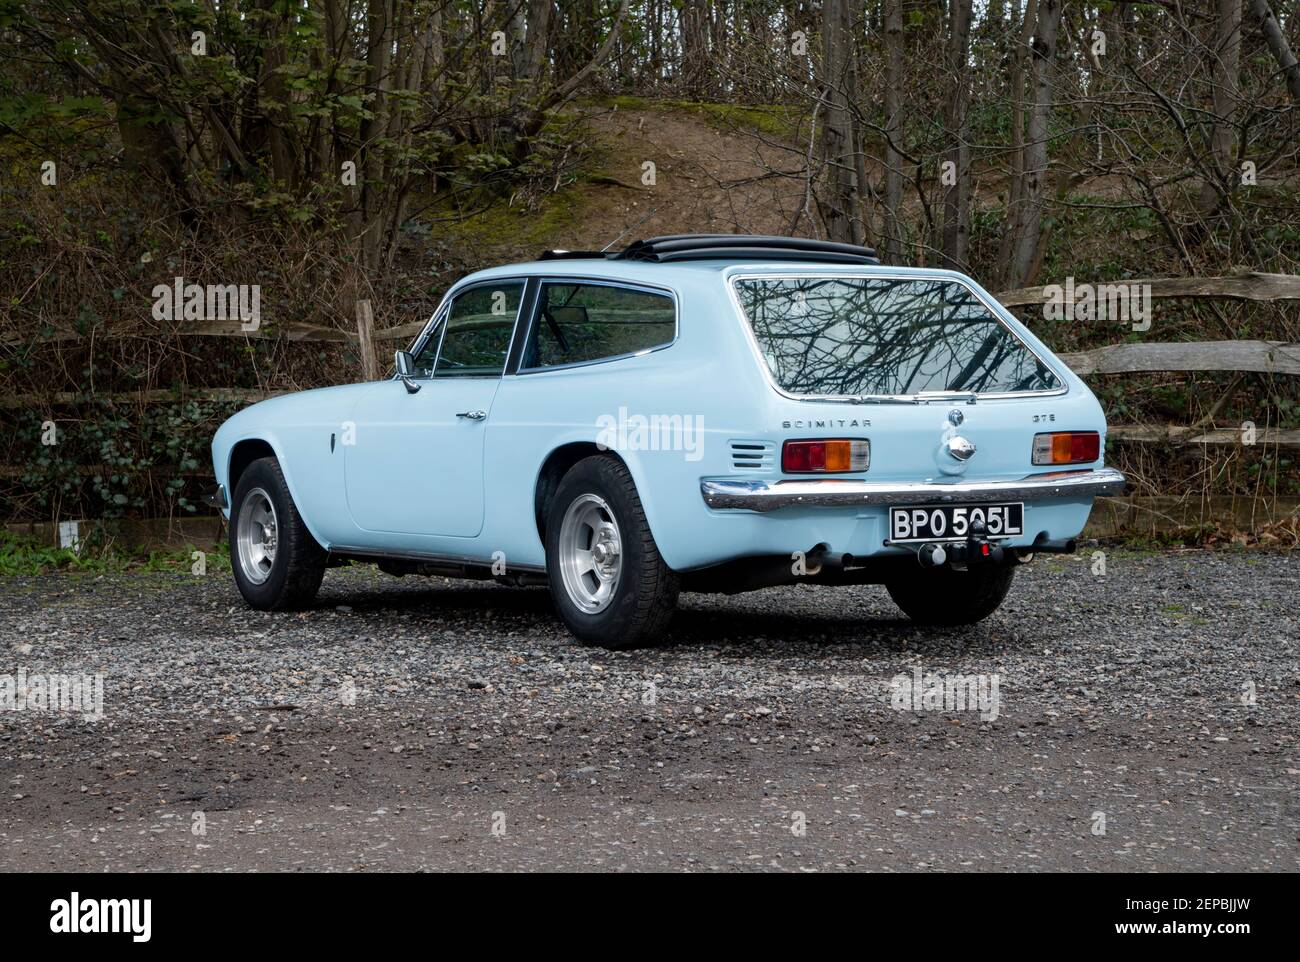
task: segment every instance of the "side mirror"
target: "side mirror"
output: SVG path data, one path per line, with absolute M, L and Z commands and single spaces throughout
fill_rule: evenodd
M 413 378 L 415 363 L 413 356 L 408 351 L 398 350 L 394 354 L 396 374 L 403 383 L 408 393 L 413 394 L 420 390 L 420 386 Z

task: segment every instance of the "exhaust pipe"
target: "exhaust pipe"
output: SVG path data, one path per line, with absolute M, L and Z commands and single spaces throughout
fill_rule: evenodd
M 1050 539 L 1046 537 L 1044 532 L 1037 537 L 1029 551 L 1050 554 L 1074 554 L 1078 545 L 1076 539 Z

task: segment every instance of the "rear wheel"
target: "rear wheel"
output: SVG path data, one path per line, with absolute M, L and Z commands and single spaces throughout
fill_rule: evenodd
M 594 456 L 577 463 L 562 479 L 551 504 L 545 529 L 547 565 L 551 595 L 562 620 L 582 642 L 614 649 L 630 648 L 652 643 L 663 637 L 675 606 L 679 588 L 678 578 L 660 556 L 630 474 L 622 463 L 610 457 Z
M 283 610 L 301 607 L 311 602 L 320 587 L 328 556 L 305 526 L 291 497 L 277 460 L 269 457 L 254 461 L 240 477 L 232 502 L 229 536 L 232 565 L 238 589 L 251 607 L 264 610 Z
M 972 624 L 982 620 L 998 608 L 1009 591 L 1014 575 L 1014 565 L 988 565 L 962 570 L 948 568 L 916 569 L 886 582 L 886 588 L 897 606 L 911 619 L 920 624 L 942 626 L 956 626 Z

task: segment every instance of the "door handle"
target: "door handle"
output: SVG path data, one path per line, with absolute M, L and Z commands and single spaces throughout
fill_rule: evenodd
M 464 418 L 475 421 L 480 421 L 485 419 L 487 415 L 485 411 L 481 410 L 473 410 L 475 411 L 460 412 L 455 415 L 459 418 Z

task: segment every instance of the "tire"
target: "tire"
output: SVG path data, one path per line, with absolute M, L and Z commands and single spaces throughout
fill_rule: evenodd
M 565 474 L 552 500 L 545 527 L 547 568 L 552 598 L 560 617 L 580 642 L 612 649 L 629 649 L 661 641 L 674 610 L 679 590 L 679 577 L 664 563 L 650 530 L 632 478 L 623 463 L 608 456 L 593 456 L 577 463 Z
M 241 476 L 233 496 L 229 533 L 232 568 L 239 591 L 250 606 L 260 610 L 290 610 L 306 606 L 315 598 L 326 568 L 327 554 L 307 529 L 291 497 L 277 460 L 269 456 L 253 462 Z M 266 530 L 269 504 L 271 531 Z
M 1014 566 L 1009 564 L 974 568 L 962 571 L 949 568 L 919 569 L 886 582 L 886 587 L 895 604 L 912 620 L 922 625 L 951 626 L 969 625 L 983 620 L 998 608 L 1008 593 L 1014 576 Z

